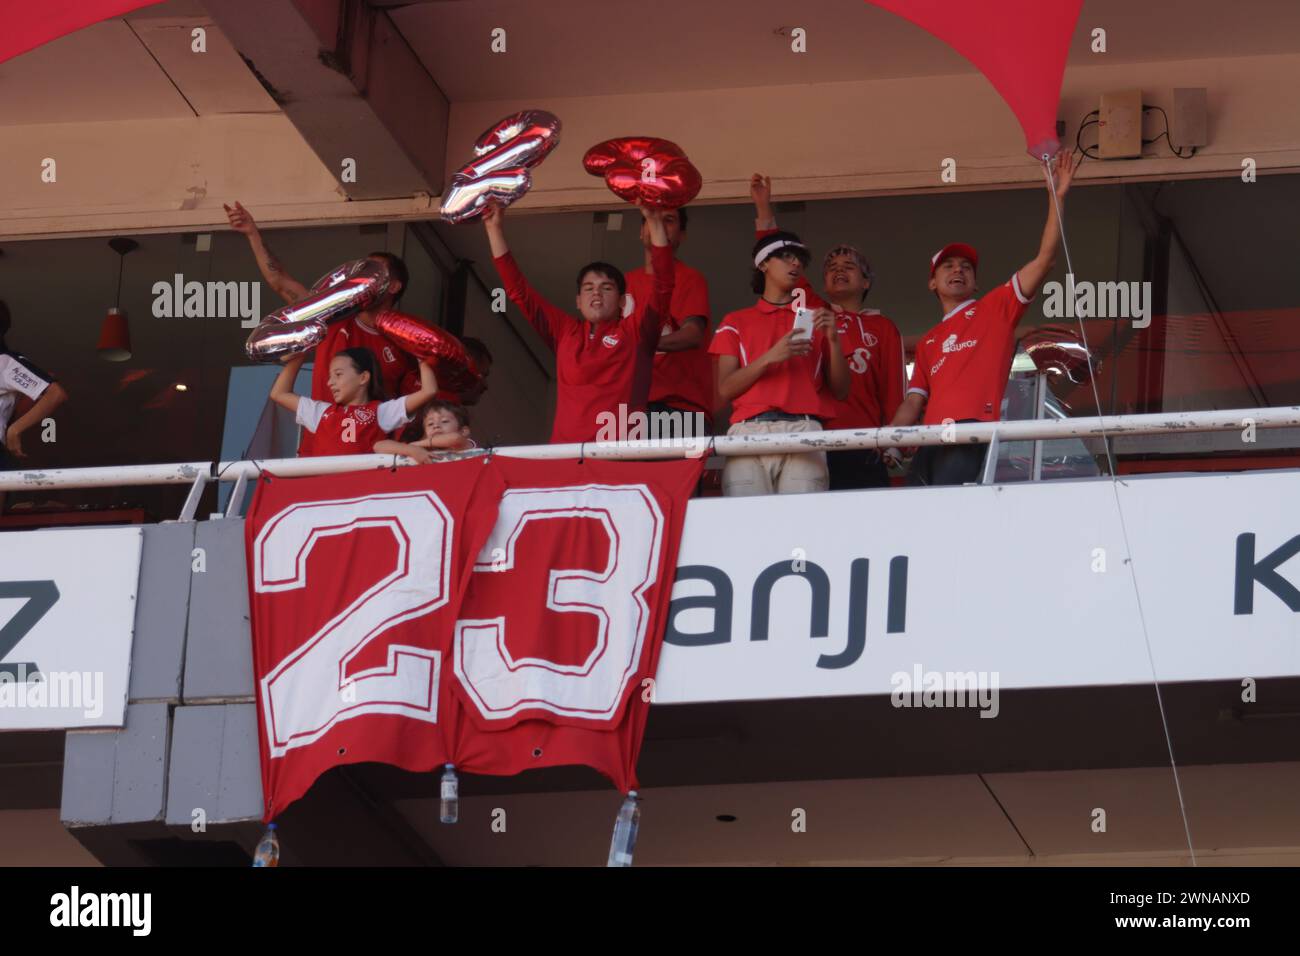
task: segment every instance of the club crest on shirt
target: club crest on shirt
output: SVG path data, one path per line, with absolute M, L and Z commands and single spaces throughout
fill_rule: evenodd
M 358 425 L 367 426 L 375 422 L 376 418 L 375 412 L 367 406 L 363 405 L 353 406 L 348 410 L 348 416 L 352 418 Z
M 391 364 L 397 362 L 394 354 L 390 348 L 386 346 L 383 351 L 383 354 L 385 361 Z
M 619 345 L 621 340 L 619 336 L 615 334 L 608 334 L 603 337 L 602 342 L 606 347 L 611 349 L 615 348 Z
M 864 343 L 868 348 L 872 348 L 878 345 L 878 338 L 871 333 L 864 331 L 862 334 Z

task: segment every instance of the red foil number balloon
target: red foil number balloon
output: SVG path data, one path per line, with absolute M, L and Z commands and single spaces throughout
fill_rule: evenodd
M 624 201 L 662 208 L 677 208 L 687 204 L 696 197 L 702 186 L 702 177 L 679 146 L 671 141 L 650 137 L 622 137 L 601 142 L 588 150 L 582 163 L 589 174 L 603 177 L 609 189 Z
M 480 374 L 459 339 L 444 330 L 429 326 L 409 314 L 390 310 L 380 313 L 375 319 L 376 328 L 402 350 L 429 364 L 433 369 L 438 382 L 439 389 L 460 392 L 470 389 L 480 381 Z
M 492 200 L 505 207 L 521 197 L 532 187 L 530 169 L 541 163 L 558 144 L 562 125 L 560 120 L 548 111 L 526 110 L 504 118 L 485 131 L 476 141 L 474 149 L 476 158 L 460 168 L 453 176 L 442 202 L 441 215 L 445 221 L 459 223 L 481 215 L 487 203 Z

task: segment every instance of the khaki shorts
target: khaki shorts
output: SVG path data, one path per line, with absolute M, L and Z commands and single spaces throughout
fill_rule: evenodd
M 818 492 L 827 490 L 829 482 L 825 451 L 795 454 L 757 455 L 736 455 L 727 457 L 722 475 L 723 493 L 727 496 L 740 496 Z M 753 421 L 733 424 L 728 431 L 728 436 L 819 431 L 823 428 L 817 420 Z

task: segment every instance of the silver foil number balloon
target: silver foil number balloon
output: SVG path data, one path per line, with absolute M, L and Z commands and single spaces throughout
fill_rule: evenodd
M 488 201 L 493 200 L 503 206 L 509 205 L 527 193 L 532 185 L 530 169 L 540 164 L 559 142 L 562 123 L 554 114 L 540 110 L 526 110 L 504 118 L 485 131 L 476 141 L 474 149 L 476 157 L 455 173 L 443 198 L 441 213 L 443 219 L 453 223 L 463 222 L 481 215 Z
M 249 337 L 245 347 L 247 355 L 255 362 L 270 362 L 314 348 L 324 339 L 328 325 L 368 307 L 381 299 L 390 280 L 388 265 L 381 259 L 361 259 L 345 263 L 328 273 L 316 282 L 309 295 L 267 315 Z

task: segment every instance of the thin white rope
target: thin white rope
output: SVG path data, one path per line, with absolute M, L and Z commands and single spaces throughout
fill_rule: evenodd
M 1156 667 L 1137 578 L 1137 572 L 1118 488 L 1119 482 L 1107 432 L 1092 362 L 1091 352 L 1083 319 L 1075 309 L 1076 317 L 1088 364 L 1089 376 L 1111 477 L 1111 483 L 1129 567 L 1140 623 L 1156 696 L 1191 863 L 1194 867 L 1198 865 L 1166 711 Z M 1057 215 L 1060 235 L 1070 283 L 1074 275 L 1061 203 L 1057 194 L 1051 155 L 1042 156 L 1049 193 Z

